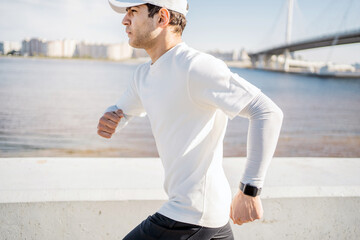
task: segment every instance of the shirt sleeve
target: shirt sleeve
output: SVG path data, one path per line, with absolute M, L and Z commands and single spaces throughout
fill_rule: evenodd
M 206 54 L 197 57 L 190 68 L 189 75 L 189 89 L 190 95 L 194 102 L 207 108 L 220 109 L 232 120 L 260 91 L 259 89 L 235 73 L 232 73 L 224 62 L 216 58 Z
M 129 121 L 134 117 L 123 113 L 124 117 L 125 118 L 122 118 L 118 124 L 118 125 L 116 129 L 116 133 L 117 132 L 124 128 L 129 122 Z M 113 106 L 109 106 L 104 112 L 104 114 L 107 112 L 116 112 L 118 109 L 116 105 L 111 105 Z
M 259 187 L 263 186 L 266 173 L 274 154 L 280 133 L 283 119 L 283 112 L 277 105 L 264 94 L 261 92 L 238 114 L 241 116 L 249 119 L 249 123 L 247 141 L 247 159 L 243 175 L 240 181 L 245 184 L 249 184 L 253 186 Z
M 136 78 L 139 67 L 135 72 L 133 79 L 130 81 L 126 89 L 118 100 L 115 105 L 117 108 L 122 110 L 124 114 L 131 116 L 143 117 L 146 116 L 146 112 L 144 108 L 138 93 L 138 90 L 136 84 Z

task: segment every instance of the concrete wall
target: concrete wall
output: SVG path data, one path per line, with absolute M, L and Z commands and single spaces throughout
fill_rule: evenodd
M 167 198 L 162 189 L 163 174 L 160 160 L 155 158 L 134 159 L 98 158 L 8 158 L 0 160 L 0 239 L 45 239 L 87 239 L 121 239 L 133 228 L 149 215 L 153 214 Z M 269 169 L 262 196 L 264 211 L 264 218 L 260 220 L 240 226 L 231 224 L 236 239 L 357 239 L 360 235 L 360 174 L 360 159 L 296 158 L 275 158 Z M 245 158 L 226 158 L 224 162 L 224 168 L 234 195 L 245 163 Z
M 116 239 L 121 239 L 138 224 L 149 215 L 153 214 L 155 210 L 159 208 L 164 201 L 148 200 L 128 200 L 130 201 L 60 202 L 18 203 L 6 203 L 0 205 L 0 229 L 1 239 L 45 239 L 83 240 Z M 330 197 L 328 198 L 296 198 L 264 199 L 263 204 L 265 213 L 263 219 L 240 226 L 231 224 L 236 239 L 359 239 L 360 233 L 360 222 L 359 217 L 360 197 Z

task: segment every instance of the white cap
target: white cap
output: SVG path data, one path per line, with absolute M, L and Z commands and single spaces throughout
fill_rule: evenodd
M 188 5 L 187 0 L 147 0 L 149 1 L 141 0 L 108 0 L 110 5 L 112 9 L 119 13 L 126 13 L 126 8 L 134 6 L 142 5 L 147 3 L 162 7 L 181 13 L 182 13 L 185 17 L 188 11 L 187 8 Z

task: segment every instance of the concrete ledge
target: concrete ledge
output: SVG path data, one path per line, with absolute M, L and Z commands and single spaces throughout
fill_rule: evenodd
M 0 203 L 59 201 L 91 201 L 124 200 L 166 200 L 167 196 L 163 190 L 163 170 L 160 159 L 154 158 L 0 158 Z M 274 158 L 269 168 L 263 192 L 261 198 L 310 197 L 319 197 L 342 196 L 347 197 L 360 196 L 360 158 Z M 239 180 L 245 165 L 246 158 L 224 158 L 224 169 L 234 193 L 237 189 Z
M 167 198 L 162 188 L 163 180 L 163 171 L 160 160 L 155 158 L 1 158 L 0 163 L 0 239 L 121 239 L 133 228 L 149 215 L 154 213 Z M 236 239 L 356 239 L 360 234 L 360 174 L 360 159 L 332 158 L 274 158 L 269 168 L 262 196 L 265 214 L 263 219 L 240 226 L 232 225 Z M 230 184 L 235 194 L 245 162 L 245 158 L 225 158 L 224 168 Z

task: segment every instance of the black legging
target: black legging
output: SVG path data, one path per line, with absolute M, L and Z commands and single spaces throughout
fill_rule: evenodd
M 187 239 L 192 240 L 234 240 L 233 233 L 229 222 L 222 227 L 216 228 L 209 228 L 176 221 L 165 216 L 159 213 L 155 213 L 143 221 L 128 234 L 127 234 L 123 240 L 183 240 Z

